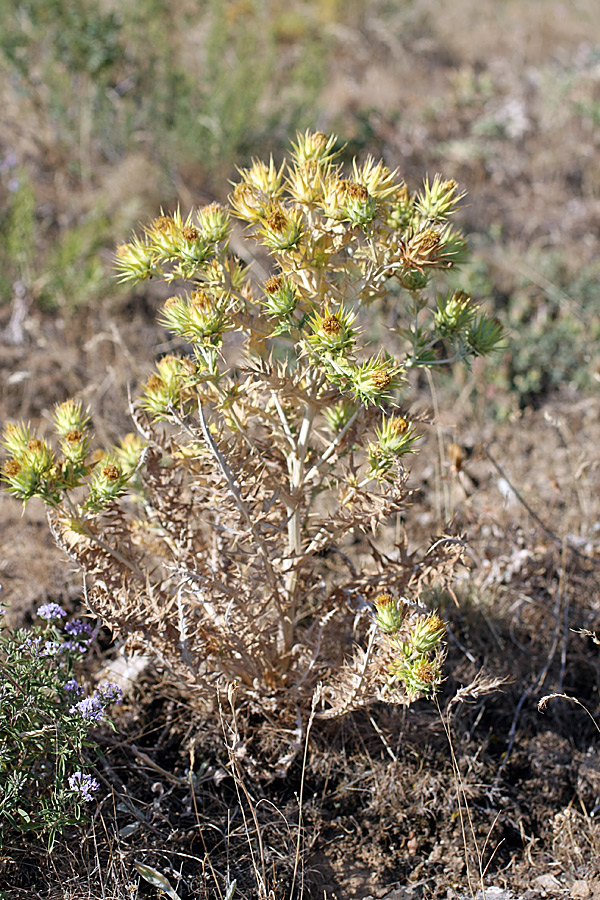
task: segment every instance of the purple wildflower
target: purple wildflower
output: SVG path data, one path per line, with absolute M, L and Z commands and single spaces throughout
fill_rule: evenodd
M 95 695 L 84 699 L 71 707 L 69 711 L 70 714 L 78 714 L 82 718 L 91 721 L 100 722 L 104 717 L 106 712 L 103 704 L 99 696 Z
M 83 688 L 80 686 L 75 678 L 70 678 L 63 686 L 63 690 L 68 692 L 72 692 L 77 695 L 83 694 Z
M 9 151 L 5 157 L 0 161 L 0 172 L 6 171 L 8 169 L 13 168 L 17 165 L 18 161 L 17 155 L 13 151 Z
M 97 697 L 104 703 L 121 703 L 122 699 L 122 689 L 115 683 L 107 681 L 103 681 L 98 686 L 93 695 Z
M 92 632 L 92 625 L 79 619 L 75 619 L 70 622 L 65 624 L 64 628 L 65 632 L 73 636 L 84 635 L 91 636 Z
M 46 641 L 42 650 L 41 651 L 41 656 L 55 656 L 59 654 L 62 650 L 62 646 L 59 642 L 55 641 Z
M 83 643 L 76 641 L 69 641 L 64 641 L 63 649 L 70 652 L 85 654 L 89 647 L 89 642 Z
M 22 648 L 26 650 L 30 653 L 32 657 L 37 657 L 41 655 L 40 647 L 42 639 L 39 635 L 37 638 L 28 637 L 23 641 Z
M 58 619 L 66 616 L 67 614 L 65 610 L 56 603 L 47 603 L 38 608 L 37 615 L 42 618 L 49 621 L 53 619 Z
M 98 790 L 100 786 L 97 780 L 89 775 L 78 771 L 69 777 L 69 785 L 70 789 L 78 793 L 83 800 L 88 802 L 93 800 L 92 791 Z

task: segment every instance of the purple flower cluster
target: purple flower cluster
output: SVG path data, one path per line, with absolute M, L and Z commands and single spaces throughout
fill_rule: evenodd
M 82 772 L 78 771 L 71 775 L 68 780 L 70 789 L 78 793 L 83 800 L 88 802 L 93 800 L 92 792 L 98 790 L 100 786 L 97 780 L 91 776 Z
M 14 168 L 17 166 L 19 160 L 17 154 L 13 151 L 9 151 L 0 161 L 0 173 L 1 173 Z
M 48 621 L 65 617 L 67 613 L 62 607 L 55 603 L 48 603 L 39 607 L 37 611 L 38 616 Z
M 89 642 L 84 642 L 74 641 L 68 640 L 63 643 L 63 649 L 75 653 L 85 654 L 89 647 Z
M 81 695 L 83 692 L 83 688 L 80 686 L 75 678 L 71 678 L 64 684 L 63 689 L 68 692 L 73 692 L 74 695 Z
M 93 629 L 91 624 L 80 619 L 75 619 L 65 624 L 64 629 L 65 633 L 75 639 L 64 641 L 61 649 L 68 652 L 83 654 L 88 650 L 93 634 Z M 67 613 L 61 606 L 55 603 L 47 603 L 38 608 L 37 615 L 49 622 L 66 617 Z M 41 655 L 57 655 L 59 650 L 47 643 L 45 652 Z
M 34 638 L 28 637 L 23 641 L 22 648 L 26 650 L 30 653 L 32 657 L 37 657 L 41 655 L 41 646 L 42 638 L 39 636 Z
M 106 710 L 101 698 L 94 694 L 92 697 L 87 697 L 70 707 L 69 712 L 73 715 L 78 715 L 83 719 L 90 721 L 99 722 L 105 717 Z
M 80 619 L 75 619 L 70 622 L 65 624 L 64 628 L 65 632 L 73 637 L 78 638 L 78 640 L 69 640 L 65 641 L 63 646 L 68 651 L 84 654 L 88 650 L 93 631 L 91 624 Z
M 65 624 L 64 629 L 67 634 L 74 636 L 84 635 L 91 637 L 93 630 L 91 624 L 80 619 L 75 619 L 70 622 Z
M 98 686 L 95 693 L 105 703 L 121 703 L 123 694 L 122 693 L 122 689 L 115 683 L 107 681 L 103 681 Z
M 79 715 L 81 718 L 91 722 L 100 722 L 106 715 L 106 705 L 110 703 L 120 703 L 122 698 L 122 690 L 117 684 L 106 681 L 101 683 L 92 696 L 79 701 L 70 708 L 69 712 L 73 715 Z
M 0 159 L 0 173 L 5 173 L 9 174 L 13 172 L 19 161 L 17 156 L 14 152 L 10 151 L 4 158 Z M 15 193 L 18 189 L 19 185 L 19 178 L 14 175 L 8 179 L 8 189 L 11 193 Z

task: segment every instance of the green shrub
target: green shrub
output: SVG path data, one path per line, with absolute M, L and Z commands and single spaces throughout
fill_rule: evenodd
M 106 682 L 98 686 L 91 696 L 84 697 L 84 690 L 73 675 L 73 668 L 86 651 L 92 638 L 90 623 L 75 619 L 60 628 L 58 624 L 67 614 L 54 602 L 39 607 L 38 614 L 45 624 L 28 629 L 0 628 L 0 839 L 3 843 L 11 831 L 32 832 L 46 836 L 50 850 L 58 833 L 82 820 L 84 804 L 92 799 L 100 784 L 87 771 L 86 756 L 97 747 L 89 732 L 98 722 L 107 720 L 106 706 L 120 699 L 120 689 L 114 684 Z

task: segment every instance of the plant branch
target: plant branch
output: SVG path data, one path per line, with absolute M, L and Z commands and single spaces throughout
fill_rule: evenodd
M 323 453 L 320 458 L 311 468 L 305 476 L 305 482 L 309 481 L 318 473 L 321 468 L 333 455 L 356 420 L 360 412 L 361 408 L 359 407 L 330 444 Z

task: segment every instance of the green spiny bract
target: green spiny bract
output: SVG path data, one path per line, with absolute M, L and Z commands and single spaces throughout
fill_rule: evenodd
M 392 683 L 400 681 L 410 700 L 422 695 L 431 697 L 437 690 L 442 680 L 442 665 L 444 658 L 444 650 L 442 642 L 446 632 L 445 626 L 436 613 L 416 616 L 412 619 L 406 616 L 406 612 L 401 603 L 390 597 L 386 607 L 382 608 L 381 598 L 376 599 L 375 604 L 377 612 L 375 620 L 379 628 L 387 635 L 392 657 L 388 670 Z M 397 621 L 389 622 L 392 617 L 389 611 L 394 609 L 402 610 L 402 617 L 396 616 Z
M 442 292 L 443 274 L 465 255 L 464 239 L 449 222 L 462 196 L 455 183 L 437 176 L 413 194 L 396 172 L 371 158 L 343 171 L 336 138 L 309 132 L 296 136 L 291 159 L 280 166 L 255 160 L 240 172 L 227 209 L 214 204 L 188 213 L 162 214 L 117 251 L 116 266 L 122 280 L 136 282 L 150 277 L 179 285 L 162 310 L 160 322 L 187 345 L 187 352 L 161 357 L 133 407 L 140 436 L 98 455 L 92 452 L 88 415 L 75 403 L 62 404 L 55 413 L 58 449 L 23 426 L 7 426 L 4 443 L 9 456 L 1 472 L 9 490 L 24 500 L 37 495 L 52 507 L 51 522 L 61 544 L 90 574 L 92 600 L 109 624 L 140 640 L 207 692 L 219 678 L 239 684 L 248 703 L 288 712 L 309 701 L 317 682 L 343 670 L 371 620 L 356 611 L 367 608 L 373 584 L 383 575 L 392 595 L 418 599 L 420 588 L 415 565 L 373 553 L 372 567 L 337 569 L 326 559 L 347 535 L 375 531 L 404 509 L 404 457 L 415 450 L 419 435 L 410 421 L 407 368 L 443 365 L 497 349 L 504 340 L 500 324 L 480 311 L 467 294 Z M 400 703 L 434 691 L 441 678 L 443 627 L 435 617 L 408 617 L 403 601 L 384 602 L 375 600 L 381 666 L 370 667 L 362 703 L 385 696 Z M 251 258 L 272 259 L 272 270 L 257 275 L 231 252 L 232 217 L 244 222 Z M 397 304 L 399 322 L 385 347 L 367 339 L 382 301 Z M 429 550 L 422 572 L 447 570 L 458 557 Z M 351 708 L 353 695 L 331 689 L 329 698 L 333 711 Z

